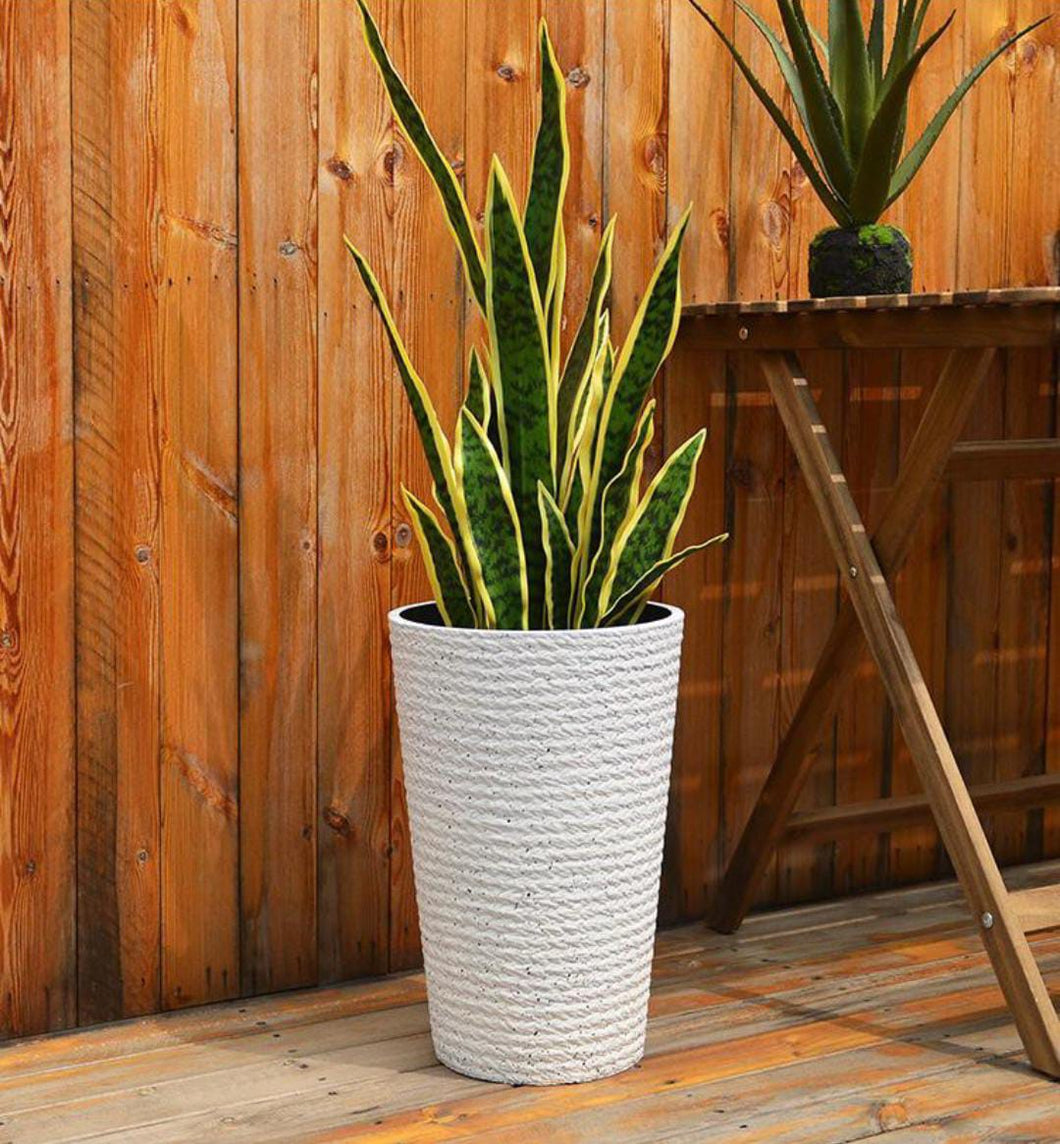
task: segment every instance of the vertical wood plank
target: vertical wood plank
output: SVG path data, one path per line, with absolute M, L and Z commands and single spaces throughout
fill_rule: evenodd
M 784 433 L 763 380 L 756 369 L 734 354 L 730 362 L 727 526 L 733 538 L 727 548 L 723 643 L 725 690 L 722 715 L 722 818 L 724 857 L 727 862 L 774 757 L 781 729 L 779 688 L 782 610 L 782 552 L 775 540 L 782 535 L 784 507 Z M 789 153 L 778 131 L 741 75 L 735 78 L 733 91 L 730 238 L 730 277 L 736 299 L 771 299 L 784 296 L 788 290 L 789 256 L 787 197 Z M 775 99 L 783 99 L 783 85 L 768 46 L 748 19 L 735 21 L 735 44 Z M 773 899 L 776 887 L 776 860 L 762 884 L 762 898 Z
M 461 263 L 430 178 L 402 135 L 395 136 L 386 166 L 393 183 L 394 241 L 391 282 L 394 313 L 410 351 L 428 385 L 438 416 L 447 430 L 454 426 L 463 391 L 464 359 L 463 334 L 464 295 Z M 410 83 L 438 146 L 456 168 L 463 162 L 465 49 L 465 0 L 405 0 L 395 7 L 388 44 L 395 62 Z M 394 531 L 391 602 L 395 607 L 431 597 L 430 587 L 400 492 L 402 483 L 426 501 L 430 501 L 431 480 L 416 426 L 401 388 L 394 382 L 391 508 Z M 399 736 L 395 718 L 391 763 L 390 828 L 391 877 L 390 904 L 390 969 L 407 969 L 420 963 L 419 933 Z
M 392 237 L 389 179 L 385 161 L 390 141 L 390 119 L 383 90 L 365 49 L 356 6 L 349 0 L 320 0 L 319 249 L 319 415 L 318 751 L 318 866 L 319 974 L 321 982 L 386 971 L 389 963 L 389 878 L 391 701 L 385 619 L 391 598 L 390 521 L 391 365 L 383 334 L 341 241 L 344 232 L 357 242 L 387 288 Z M 389 5 L 376 2 L 372 9 L 386 30 Z
M 242 992 L 257 993 L 312 984 L 317 980 L 316 899 L 316 505 L 317 249 L 317 8 L 315 0 L 244 0 L 239 9 L 240 493 L 241 723 L 240 727 Z
M 78 911 L 79 1021 L 91 1023 L 158 1010 L 160 985 L 159 644 L 159 396 L 156 100 L 158 7 L 154 3 L 113 5 L 96 0 L 77 0 L 72 6 L 73 132 L 74 348 L 77 455 L 77 549 Z
M 665 581 L 665 598 L 685 609 L 685 634 L 675 736 L 660 915 L 663 923 L 702 916 L 719 875 L 720 837 L 720 737 L 723 669 L 721 655 L 724 553 L 715 549 L 688 561 Z M 729 118 L 734 68 L 722 43 L 687 3 L 677 3 L 670 8 L 669 216 L 672 225 L 689 202 L 696 204 L 683 249 L 682 288 L 686 302 L 704 301 L 725 296 L 728 288 L 729 138 L 714 125 Z M 686 538 L 700 540 L 725 530 L 726 368 L 724 355 L 700 355 L 684 350 L 679 340 L 668 365 L 665 382 L 665 444 L 668 453 L 703 425 L 709 434 L 684 528 Z M 734 5 L 726 3 L 721 17 L 731 27 Z
M 843 467 L 863 520 L 871 532 L 886 504 L 896 472 L 899 435 L 899 355 L 882 350 L 878 352 L 852 352 L 847 355 L 846 404 L 842 442 Z M 873 660 L 866 649 L 858 666 L 858 682 L 839 706 L 836 721 L 836 803 L 867 801 L 884 796 L 889 790 L 892 714 Z M 845 893 L 880 885 L 884 876 L 887 849 L 879 837 L 838 839 L 835 852 L 834 885 L 836 893 Z
M 954 485 L 950 491 L 951 523 L 948 552 L 949 611 L 947 640 L 946 725 L 959 763 L 969 783 L 991 781 L 997 773 L 998 723 L 998 658 L 1001 597 L 999 541 L 1003 534 L 1003 492 L 1001 482 L 978 482 L 971 485 Z M 961 172 L 957 288 L 972 288 L 1009 285 L 1008 259 L 1013 135 L 1012 105 L 1014 57 L 1011 51 L 988 70 L 961 108 Z M 965 17 L 964 67 L 968 67 L 1007 33 L 1015 17 L 1015 0 L 987 0 L 970 8 Z M 998 438 L 1004 433 L 1005 354 L 999 355 L 966 428 L 965 436 Z M 992 841 L 991 823 L 986 823 Z
M 163 1006 L 174 1007 L 232 997 L 239 988 L 237 390 L 236 140 L 236 16 L 234 0 L 184 0 L 163 6 L 159 31 L 159 192 L 162 229 L 160 319 L 162 449 L 162 822 Z
M 76 1019 L 75 948 L 73 482 L 70 283 L 71 257 L 70 27 L 68 5 L 0 2 L 0 493 L 0 1036 L 64 1028 Z

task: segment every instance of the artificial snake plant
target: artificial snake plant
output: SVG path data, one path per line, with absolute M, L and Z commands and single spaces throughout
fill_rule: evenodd
M 888 21 L 888 0 L 873 0 L 868 31 L 863 24 L 860 0 L 829 0 L 827 41 L 807 21 L 803 0 L 776 0 L 787 48 L 773 29 L 745 0 L 734 0 L 766 40 L 780 69 L 810 147 L 805 146 L 795 124 L 787 118 L 715 19 L 694 0 L 689 0 L 725 43 L 736 64 L 787 141 L 821 201 L 841 227 L 873 224 L 909 186 L 963 98 L 989 65 L 1019 39 L 1050 17 L 1046 16 L 1003 40 L 969 70 L 940 107 L 915 143 L 905 150 L 908 99 L 915 74 L 927 53 L 948 29 L 956 13 L 922 41 L 921 35 L 932 0 L 898 0 L 890 49 L 885 51 L 885 26 Z
M 721 537 L 675 552 L 676 539 L 692 493 L 705 435 L 702 431 L 680 446 L 642 490 L 645 451 L 651 439 L 653 402 L 644 407 L 649 388 L 676 336 L 680 306 L 679 259 L 688 216 L 684 214 L 661 256 L 621 351 L 612 347 L 607 301 L 612 267 L 613 221 L 604 231 L 583 317 L 566 355 L 560 346 L 566 260 L 562 213 L 570 167 L 563 78 L 544 21 L 540 26 L 541 110 L 527 200 L 521 212 L 501 164 L 494 156 L 486 194 L 484 251 L 479 245 L 460 183 L 432 137 L 421 113 L 391 60 L 364 0 L 359 0 L 366 42 L 386 88 L 394 115 L 436 187 L 460 254 L 471 296 L 486 319 L 488 346 L 470 353 L 466 395 L 450 442 L 402 340 L 380 286 L 365 257 L 345 240 L 381 319 L 424 446 L 441 516 L 403 487 L 403 495 L 442 618 L 449 626 L 551 630 L 635 623 L 665 572 Z

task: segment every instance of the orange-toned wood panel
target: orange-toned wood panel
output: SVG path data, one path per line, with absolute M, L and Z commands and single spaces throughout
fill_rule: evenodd
M 73 101 L 73 201 L 77 516 L 78 910 L 84 922 L 78 929 L 79 1020 L 91 1022 L 154 1011 L 160 1003 L 160 608 L 159 267 L 158 263 L 157 98 L 159 5 L 117 5 L 79 0 L 72 5 Z
M 240 704 L 240 857 L 243 992 L 257 993 L 315 983 L 317 979 L 316 899 L 317 533 L 317 5 L 311 0 L 248 0 L 239 7 L 239 272 Z
M 65 1027 L 76 1021 L 73 511 L 70 140 L 70 31 L 68 6 L 5 0 L 0 10 L 0 793 L 0 1037 Z
M 186 0 L 161 7 L 158 31 L 160 336 L 162 663 L 162 1002 L 167 1008 L 237 996 L 240 985 L 238 740 L 239 736 L 237 406 L 236 9 L 233 0 Z
M 391 596 L 390 541 L 391 507 L 390 454 L 392 370 L 384 336 L 341 241 L 344 233 L 358 244 L 387 288 L 393 242 L 392 197 L 386 160 L 392 134 L 384 93 L 365 50 L 356 5 L 345 0 L 321 0 L 319 8 L 320 83 L 318 336 L 319 340 L 319 516 L 318 667 L 321 684 L 318 733 L 318 861 L 319 975 L 322 982 L 386 971 L 389 964 L 389 893 L 391 700 L 385 622 Z M 390 4 L 376 3 L 373 8 L 389 35 Z

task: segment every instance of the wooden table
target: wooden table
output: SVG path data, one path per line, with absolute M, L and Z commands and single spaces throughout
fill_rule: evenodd
M 832 816 L 840 828 L 880 827 L 921 810 L 933 815 L 1033 1067 L 1060 1079 L 1060 1022 L 1027 940 L 1028 933 L 1060 926 L 1060 885 L 1010 893 L 1006 888 L 896 608 L 889 583 L 905 560 L 917 525 L 943 477 L 1006 478 L 1060 476 L 1060 440 L 958 442 L 960 433 L 999 347 L 1048 347 L 1060 344 L 1060 287 L 935 295 L 911 295 L 763 303 L 724 303 L 686 308 L 681 334 L 690 351 L 750 353 L 767 382 L 833 551 L 846 591 L 840 613 L 725 873 L 712 916 L 713 928 L 732 933 L 748 911 L 758 882 L 787 827 L 825 725 L 852 680 L 866 645 L 875 660 L 925 793 L 925 799 L 883 800 Z M 803 349 L 897 349 L 945 347 L 951 349 L 902 465 L 889 502 L 872 537 L 867 533 L 797 355 Z M 1056 777 L 1047 776 L 979 791 L 984 807 L 1041 805 L 1059 792 Z

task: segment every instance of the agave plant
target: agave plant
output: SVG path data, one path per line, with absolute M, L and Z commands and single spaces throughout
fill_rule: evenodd
M 841 227 L 871 224 L 907 189 L 964 96 L 987 68 L 1018 39 L 1049 18 L 1044 17 L 1006 39 L 980 59 L 959 82 L 913 145 L 904 149 L 909 94 L 916 72 L 928 52 L 948 30 L 955 13 L 922 42 L 921 35 L 932 0 L 898 0 L 890 51 L 884 51 L 888 0 L 873 1 L 868 32 L 864 31 L 860 0 L 829 0 L 827 43 L 808 22 L 802 0 L 776 0 L 788 50 L 770 25 L 743 0 L 734 1 L 765 38 L 779 66 L 810 147 L 804 145 L 795 124 L 788 120 L 720 26 L 695 0 L 689 0 L 726 44 L 743 75 L 786 139 L 820 199 Z
M 365 257 L 346 239 L 360 275 L 380 316 L 423 443 L 441 516 L 405 488 L 402 492 L 442 617 L 451 626 L 509 629 L 592 627 L 636 622 L 665 572 L 721 537 L 675 552 L 676 539 L 690 499 L 705 433 L 699 432 L 679 447 L 642 491 L 645 452 L 652 438 L 654 402 L 644 400 L 676 334 L 680 307 L 679 262 L 688 213 L 682 217 L 660 259 L 620 352 L 611 345 L 608 300 L 615 223 L 609 223 L 602 238 L 583 318 L 565 357 L 559 348 L 566 272 L 562 212 L 569 172 L 564 81 L 544 21 L 540 24 L 541 112 L 525 209 L 520 212 L 504 169 L 493 156 L 485 212 L 485 252 L 479 246 L 462 189 L 390 58 L 369 9 L 359 0 L 367 46 L 382 78 L 396 119 L 431 176 L 461 256 L 471 294 L 487 321 L 488 346 L 471 349 L 465 398 L 450 443 L 399 334 L 384 294 Z

